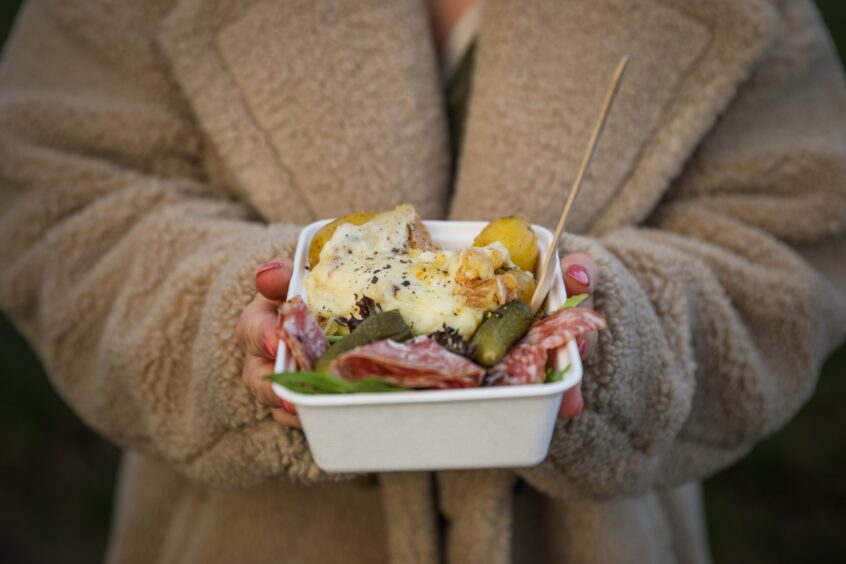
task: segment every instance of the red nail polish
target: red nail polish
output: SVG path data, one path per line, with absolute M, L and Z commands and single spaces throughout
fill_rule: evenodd
M 291 415 L 296 415 L 297 411 L 295 405 L 281 398 L 280 399 L 280 407 L 287 413 Z
M 274 261 L 266 263 L 257 270 L 256 275 L 257 276 L 267 271 L 272 270 L 279 268 L 283 266 L 281 262 Z
M 567 276 L 576 282 L 586 287 L 590 285 L 590 279 L 587 271 L 584 267 L 580 265 L 575 264 L 568 267 L 565 272 L 565 276 Z
M 261 342 L 261 346 L 270 359 L 275 360 L 276 358 L 276 350 L 273 349 L 265 337 Z
M 586 341 L 580 338 L 581 339 L 577 339 L 577 344 L 578 350 L 580 357 L 584 357 L 586 349 Z

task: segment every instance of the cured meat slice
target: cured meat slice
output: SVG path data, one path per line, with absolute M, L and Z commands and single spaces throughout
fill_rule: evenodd
M 549 316 L 534 323 L 526 334 L 505 356 L 499 363 L 490 369 L 485 379 L 486 385 L 518 385 L 543 383 L 545 376 L 545 369 L 548 351 L 557 348 L 590 331 L 605 329 L 606 321 L 598 312 L 585 308 L 568 308 L 554 312 Z
M 547 360 L 547 350 L 537 344 L 518 344 L 511 349 L 501 362 L 490 369 L 485 378 L 485 385 L 494 386 L 513 385 L 536 384 L 543 383 L 545 376 L 545 368 Z
M 277 323 L 277 334 L 287 345 L 299 369 L 305 371 L 312 370 L 315 362 L 329 347 L 329 343 L 320 328 L 316 320 L 311 314 L 301 297 L 296 296 L 279 307 Z
M 348 380 L 355 380 L 370 376 L 375 376 L 393 385 L 409 388 L 447 388 L 476 387 L 480 385 L 484 372 L 482 368 L 463 357 L 449 351 L 426 336 L 422 336 L 402 343 L 389 340 L 383 340 L 354 349 L 337 357 L 330 366 L 330 371 Z
M 585 308 L 567 308 L 555 312 L 549 316 L 533 324 L 520 343 L 537 344 L 548 350 L 560 347 L 573 339 L 591 331 L 604 329 L 607 325 L 603 316 L 593 310 Z

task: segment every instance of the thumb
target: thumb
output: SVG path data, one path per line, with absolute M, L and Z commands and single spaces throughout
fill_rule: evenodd
M 256 288 L 261 295 L 270 300 L 275 301 L 284 301 L 286 298 L 289 284 L 292 273 L 292 261 L 287 257 L 283 256 L 279 256 L 259 268 L 256 273 Z
M 561 263 L 561 268 L 568 296 L 583 294 L 588 294 L 592 295 L 598 282 L 599 270 L 593 259 L 585 253 L 578 252 L 569 254 L 562 258 Z

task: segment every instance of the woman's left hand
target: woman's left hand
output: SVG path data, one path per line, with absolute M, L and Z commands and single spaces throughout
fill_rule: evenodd
M 579 306 L 592 308 L 594 304 L 593 295 L 598 279 L 598 269 L 595 262 L 586 253 L 575 253 L 565 256 L 561 261 L 561 268 L 566 291 L 568 296 L 587 294 L 590 296 Z M 573 419 L 581 413 L 584 404 L 580 385 L 566 392 L 563 396 L 558 415 L 558 419 Z M 597 332 L 593 331 L 578 339 L 577 343 L 582 360 L 589 358 L 596 349 L 598 337 Z

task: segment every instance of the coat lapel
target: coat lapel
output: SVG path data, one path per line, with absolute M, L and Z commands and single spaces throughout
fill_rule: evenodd
M 355 209 L 384 209 L 405 201 L 415 204 L 424 217 L 439 217 L 445 214 L 449 166 L 448 149 L 440 83 L 423 5 L 415 0 L 385 3 L 377 0 L 294 2 L 267 0 L 180 0 L 165 22 L 160 33 L 160 45 L 207 138 L 217 179 L 268 220 L 300 222 L 338 215 Z
M 454 218 L 485 218 L 521 212 L 541 224 L 554 225 L 583 153 L 615 64 L 623 53 L 631 54 L 632 62 L 569 225 L 571 231 L 601 233 L 621 225 L 643 221 L 651 211 L 764 50 L 769 36 L 769 7 L 756 0 L 587 0 L 564 2 L 537 0 L 519 3 L 492 0 L 484 5 L 471 102 L 457 189 L 450 215 Z

